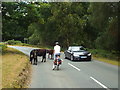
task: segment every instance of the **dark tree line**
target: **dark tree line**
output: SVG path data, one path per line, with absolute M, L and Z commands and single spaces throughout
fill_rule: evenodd
M 29 38 L 29 42 L 30 44 L 41 45 L 53 45 L 55 41 L 59 41 L 62 46 L 66 47 L 70 45 L 82 45 L 88 48 L 93 48 L 102 49 L 110 51 L 113 50 L 118 51 L 119 49 L 117 45 L 118 45 L 118 11 L 119 3 L 115 2 L 103 2 L 99 3 L 81 2 L 73 2 L 47 3 L 37 2 L 33 3 L 29 2 L 25 3 L 25 2 L 16 3 L 18 2 L 3 2 L 2 5 L 2 21 L 3 25 L 2 30 L 3 41 L 5 41 L 13 39 L 23 41 L 25 37 L 26 38 Z

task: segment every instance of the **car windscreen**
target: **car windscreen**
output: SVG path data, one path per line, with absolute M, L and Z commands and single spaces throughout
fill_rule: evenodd
M 83 47 L 72 47 L 71 50 L 75 52 L 79 52 L 87 50 Z

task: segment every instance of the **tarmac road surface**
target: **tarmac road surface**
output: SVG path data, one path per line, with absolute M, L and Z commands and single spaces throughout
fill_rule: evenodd
M 32 76 L 31 81 L 30 88 L 102 88 L 109 89 L 118 88 L 118 67 L 113 65 L 112 65 L 102 62 L 94 60 L 90 61 L 71 61 L 67 59 L 64 59 L 64 55 L 62 52 L 61 57 L 63 59 L 63 63 L 60 68 L 60 70 L 52 70 L 53 62 L 53 60 L 47 58 L 47 62 L 41 62 L 41 57 L 38 57 L 38 65 L 32 65 Z M 8 46 L 17 49 L 28 55 L 29 55 L 30 51 L 35 48 L 30 47 L 14 46 Z

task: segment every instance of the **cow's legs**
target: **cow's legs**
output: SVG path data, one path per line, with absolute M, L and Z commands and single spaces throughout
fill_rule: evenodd
M 34 60 L 34 65 L 36 65 L 37 61 L 35 57 Z
M 53 56 L 51 53 L 51 58 L 52 60 Z
M 46 62 L 46 56 L 42 56 L 42 61 L 40 62 Z
M 41 62 L 43 62 L 43 57 L 42 60 Z
M 37 58 L 34 58 L 34 64 L 37 65 Z
M 34 63 L 32 64 L 35 64 L 35 57 L 34 59 Z
M 30 62 L 32 65 L 32 60 Z
M 37 64 L 37 57 L 36 59 L 36 66 Z
M 46 58 L 44 58 L 44 62 L 46 62 Z
M 33 58 L 31 56 L 30 58 L 30 62 L 32 65 L 32 62 Z
M 42 62 L 46 62 L 46 58 L 44 58 L 43 57 Z
M 48 53 L 48 58 L 50 58 L 50 55 Z
M 44 62 L 46 62 L 46 55 L 44 58 Z

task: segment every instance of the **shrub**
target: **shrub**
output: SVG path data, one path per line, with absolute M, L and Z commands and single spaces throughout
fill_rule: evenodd
M 8 47 L 4 44 L 0 44 L 0 54 L 4 51 L 6 51 L 4 50 Z
M 89 49 L 89 50 L 92 54 L 93 55 L 98 57 L 102 57 L 110 59 L 116 59 L 117 61 L 118 55 L 116 53 L 118 52 L 112 51 L 110 52 L 105 50 L 97 49 Z
M 6 42 L 10 45 L 21 45 L 23 43 L 21 41 L 9 40 Z

